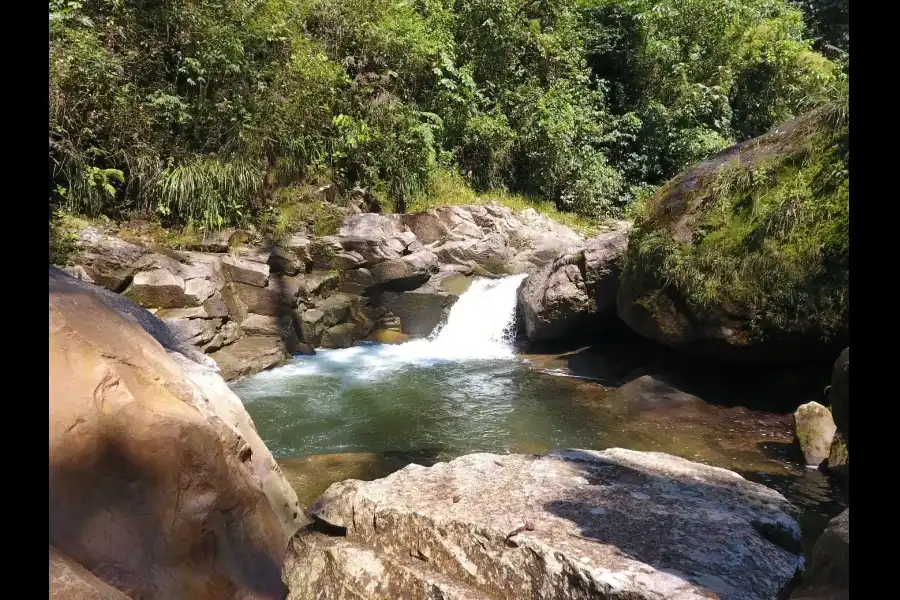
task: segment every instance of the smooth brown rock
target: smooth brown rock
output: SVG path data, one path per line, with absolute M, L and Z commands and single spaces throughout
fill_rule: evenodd
M 165 349 L 141 328 L 83 289 L 50 287 L 50 418 L 49 431 L 50 478 L 49 525 L 51 545 L 105 582 L 137 599 L 282 599 L 284 592 L 279 573 L 287 540 L 302 522 L 296 498 L 253 426 L 246 411 L 215 370 Z
M 312 584 L 321 587 L 323 600 L 347 597 L 388 598 L 392 591 L 417 589 L 424 579 L 445 582 L 435 598 L 480 597 L 496 600 L 586 600 L 594 598 L 772 600 L 802 566 L 799 525 L 788 515 L 789 503 L 776 491 L 747 481 L 735 473 L 663 454 L 614 449 L 605 451 L 559 450 L 544 456 L 473 454 L 427 468 L 413 464 L 383 479 L 368 482 L 349 480 L 334 484 L 310 507 L 310 515 L 334 526 L 346 528 L 346 538 L 296 538 L 285 564 L 284 576 L 294 598 L 302 598 Z M 438 595 L 455 586 L 476 596 Z M 411 575 L 403 561 L 411 556 L 421 570 Z

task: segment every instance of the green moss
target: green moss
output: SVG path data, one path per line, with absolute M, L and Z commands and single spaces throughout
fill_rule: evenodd
M 735 305 L 749 309 L 740 311 L 751 316 L 753 330 L 764 337 L 768 332 L 817 329 L 827 338 L 842 328 L 847 319 L 849 267 L 849 125 L 840 103 L 817 109 L 783 132 L 765 136 L 732 157 L 714 164 L 712 172 L 704 172 L 703 164 L 691 170 L 700 180 L 692 187 L 687 177 L 674 179 L 636 211 L 637 217 L 624 275 L 648 289 L 661 284 L 674 286 L 694 310 Z
M 298 231 L 304 231 L 317 236 L 333 235 L 339 230 L 344 215 L 340 208 L 321 199 L 315 197 L 314 186 L 291 186 L 280 188 L 274 192 L 271 205 L 260 215 L 259 222 L 261 231 L 277 240 Z

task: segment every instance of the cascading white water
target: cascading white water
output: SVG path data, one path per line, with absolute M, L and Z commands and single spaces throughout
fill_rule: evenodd
M 255 379 L 273 384 L 278 381 L 287 382 L 299 375 L 314 375 L 350 371 L 356 380 L 372 380 L 409 365 L 426 365 L 449 361 L 486 360 L 506 360 L 514 358 L 513 340 L 515 332 L 516 292 L 525 275 L 517 275 L 494 280 L 488 279 L 477 279 L 452 307 L 446 322 L 425 339 L 414 340 L 398 345 L 364 345 L 343 349 L 317 351 L 315 356 L 298 358 L 283 367 L 258 374 Z M 248 390 L 247 394 L 250 398 L 254 392 Z
M 470 358 L 504 358 L 512 356 L 512 343 L 515 332 L 516 295 L 518 287 L 526 275 L 516 275 L 497 280 L 477 279 L 452 307 L 446 322 L 429 336 L 428 344 L 437 354 L 461 359 Z

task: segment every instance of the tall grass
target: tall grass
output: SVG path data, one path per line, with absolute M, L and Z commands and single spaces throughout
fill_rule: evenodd
M 195 224 L 205 230 L 216 230 L 227 224 L 239 221 L 246 213 L 251 201 L 261 193 L 263 182 L 263 170 L 253 161 L 239 157 L 226 160 L 204 157 L 167 170 L 160 176 L 156 187 L 159 193 L 159 209 L 164 214 L 177 216 L 190 224 Z

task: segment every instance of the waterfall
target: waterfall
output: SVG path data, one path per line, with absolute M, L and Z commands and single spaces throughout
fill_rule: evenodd
M 429 336 L 427 343 L 430 350 L 436 355 L 460 359 L 473 358 L 507 358 L 513 355 L 512 344 L 515 334 L 515 321 L 517 289 L 526 275 L 517 275 L 495 280 L 477 279 L 452 307 L 445 323 Z

